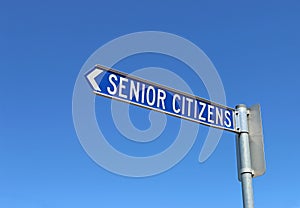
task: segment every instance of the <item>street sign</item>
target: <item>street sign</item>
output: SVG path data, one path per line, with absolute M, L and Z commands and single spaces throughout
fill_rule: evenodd
M 224 106 L 177 90 L 155 83 L 130 75 L 105 67 L 97 64 L 93 69 L 86 74 L 86 77 L 95 94 L 114 99 L 138 106 L 170 115 L 198 123 L 217 128 L 233 132 L 239 132 L 236 127 L 235 114 L 235 109 Z
M 236 109 L 224 106 L 196 96 L 192 95 L 155 83 L 130 75 L 99 65 L 97 65 L 85 75 L 92 89 L 95 94 L 114 99 L 138 106 L 170 115 L 201 124 L 229 131 L 236 133 L 236 149 L 237 155 L 238 177 L 242 184 L 243 204 L 244 208 L 253 208 L 254 204 L 252 182 L 252 178 L 263 175 L 266 169 L 264 151 L 262 125 L 260 109 L 260 105 L 255 105 L 249 108 L 242 104 L 236 106 Z

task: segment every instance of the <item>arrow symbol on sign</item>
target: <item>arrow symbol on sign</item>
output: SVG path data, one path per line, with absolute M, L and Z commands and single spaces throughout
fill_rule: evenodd
M 97 68 L 96 68 L 88 74 L 87 73 L 86 77 L 92 87 L 95 91 L 101 91 L 101 90 L 95 79 L 99 74 L 103 72 L 104 71 Z

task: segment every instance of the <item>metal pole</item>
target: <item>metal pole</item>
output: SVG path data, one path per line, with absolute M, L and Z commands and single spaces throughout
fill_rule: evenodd
M 240 170 L 239 171 L 241 181 L 242 185 L 243 207 L 246 208 L 254 208 L 254 199 L 253 195 L 252 178 L 253 171 L 251 167 L 251 158 L 250 153 L 249 138 L 248 125 L 248 121 L 247 117 L 248 111 L 246 106 L 241 104 L 241 105 L 236 106 L 237 112 L 237 119 L 239 123 L 238 125 L 240 129 L 240 132 L 237 138 L 238 158 Z

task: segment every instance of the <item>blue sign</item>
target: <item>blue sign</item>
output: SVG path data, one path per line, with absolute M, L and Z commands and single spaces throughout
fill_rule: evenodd
M 234 114 L 235 110 L 231 108 L 182 92 L 130 75 L 108 68 L 98 65 L 97 65 L 85 75 L 95 94 L 110 98 L 115 99 L 142 107 L 174 116 L 205 125 L 230 131 L 236 132 Z

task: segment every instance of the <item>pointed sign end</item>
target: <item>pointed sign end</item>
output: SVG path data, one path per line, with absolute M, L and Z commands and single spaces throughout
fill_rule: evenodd
M 95 79 L 97 76 L 103 72 L 103 70 L 96 68 L 94 69 L 86 75 L 86 77 L 89 83 L 93 89 L 95 91 L 96 91 L 100 92 L 101 90 L 98 84 Z

